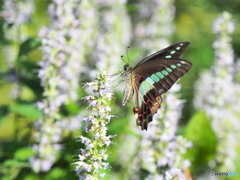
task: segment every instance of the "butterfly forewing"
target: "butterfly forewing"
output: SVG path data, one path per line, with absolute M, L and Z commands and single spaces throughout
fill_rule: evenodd
M 180 59 L 180 57 L 187 46 L 188 46 L 189 42 L 181 42 L 168 47 L 154 54 L 149 56 L 136 65 L 131 71 L 125 71 L 124 77 L 129 77 L 124 79 L 127 86 L 124 93 L 124 98 L 123 102 L 128 103 L 131 99 L 134 93 L 135 95 L 135 105 L 133 110 L 136 117 L 137 126 L 140 126 L 142 130 L 147 129 L 148 123 L 152 121 L 153 116 L 161 106 L 162 99 L 161 96 L 163 93 L 167 92 L 178 79 L 188 72 L 192 65 L 189 61 Z
M 169 90 L 173 84 L 191 68 L 192 64 L 188 61 L 180 59 L 158 59 L 156 60 L 144 63 L 144 65 L 133 69 L 133 73 L 132 71 L 133 76 L 136 76 L 141 79 L 141 83 L 135 80 L 137 85 L 139 85 L 140 91 L 143 87 L 144 90 L 155 88 L 160 94 L 162 94 Z
M 148 56 L 138 63 L 135 67 L 135 68 L 146 62 L 153 61 L 151 60 L 156 60 L 157 58 L 161 59 L 165 59 L 165 58 L 169 59 L 174 58 L 180 58 L 186 48 L 190 43 L 191 42 L 185 41 L 183 42 L 177 43 L 168 47 L 157 52 L 153 54 Z

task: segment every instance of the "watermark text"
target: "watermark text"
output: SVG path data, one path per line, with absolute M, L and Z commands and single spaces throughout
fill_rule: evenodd
M 217 172 L 211 171 L 210 174 L 210 176 L 238 176 L 238 173 L 236 172 Z

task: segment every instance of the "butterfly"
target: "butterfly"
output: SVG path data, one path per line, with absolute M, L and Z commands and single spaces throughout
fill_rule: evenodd
M 188 72 L 192 65 L 189 61 L 179 58 L 190 43 L 190 42 L 185 41 L 174 44 L 151 55 L 147 57 L 141 61 L 133 68 L 128 65 L 129 64 L 124 65 L 124 69 L 121 73 L 122 78 L 126 85 L 123 98 L 122 105 L 127 105 L 135 94 L 135 104 L 133 110 L 136 117 L 136 124 L 141 127 L 141 130 L 147 130 L 149 124 L 152 120 L 153 116 L 158 110 L 161 106 L 162 100 L 163 102 L 161 95 L 167 92 L 178 79 Z

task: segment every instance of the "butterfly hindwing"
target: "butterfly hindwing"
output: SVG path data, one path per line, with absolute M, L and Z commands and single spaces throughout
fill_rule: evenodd
M 152 121 L 153 113 L 154 115 L 161 106 L 162 98 L 154 88 L 145 94 L 143 98 L 144 103 L 141 104 L 141 106 L 137 106 L 139 102 L 135 101 L 135 106 L 133 110 L 136 117 L 136 122 L 137 126 L 140 126 L 142 130 L 146 129 L 147 131 L 148 123 L 150 123 Z

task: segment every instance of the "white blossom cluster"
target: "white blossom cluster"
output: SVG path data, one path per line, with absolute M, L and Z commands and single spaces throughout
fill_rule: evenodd
M 94 52 L 91 57 L 93 58 L 96 64 L 96 68 L 98 73 L 98 69 L 102 69 L 107 70 L 109 74 L 115 73 L 115 72 L 119 71 L 120 64 L 122 64 L 120 57 L 125 52 L 125 48 L 130 45 L 129 44 L 131 40 L 131 25 L 130 18 L 127 11 L 126 6 L 127 0 L 113 0 L 115 1 L 107 0 L 97 1 L 97 9 L 101 9 L 101 13 L 99 13 L 97 19 L 96 17 L 97 22 L 95 25 L 98 29 L 98 33 L 97 40 L 95 46 Z
M 17 26 L 18 26 L 26 22 L 30 21 L 31 17 L 31 13 L 35 10 L 34 4 L 34 0 L 26 0 L 20 1 L 10 0 L 6 0 L 8 1 L 3 1 L 3 9 L 1 13 L 0 14 L 4 19 L 6 23 L 10 25 L 13 24 Z
M 107 68 L 111 71 L 115 71 L 119 66 L 111 59 L 116 58 L 116 54 L 119 54 L 126 45 L 119 49 L 119 42 L 126 43 L 130 42 L 129 31 L 130 22 L 125 7 L 125 1 L 115 1 L 113 6 L 112 1 L 100 1 L 54 0 L 49 6 L 50 26 L 40 30 L 39 35 L 42 40 L 43 61 L 40 62 L 40 67 L 39 76 L 41 79 L 41 83 L 44 88 L 44 99 L 36 105 L 43 113 L 43 118 L 38 121 L 36 126 L 38 130 L 35 134 L 37 144 L 33 146 L 38 154 L 30 159 L 31 165 L 36 172 L 41 171 L 48 171 L 56 159 L 59 149 L 54 148 L 55 144 L 61 147 L 59 143 L 63 130 L 68 126 L 70 129 L 79 128 L 79 120 L 80 115 L 72 118 L 62 118 L 59 113 L 60 106 L 77 99 L 77 91 L 79 84 L 79 76 L 83 71 L 88 77 L 92 78 L 96 73 L 91 64 L 92 62 L 97 69 Z M 104 94 L 105 89 L 101 89 L 99 94 Z M 119 25 L 119 21 L 124 22 L 124 26 Z M 40 162 L 48 162 L 48 166 Z M 110 115 L 105 118 L 109 119 L 113 116 Z M 110 4 L 112 8 L 104 8 L 109 6 Z M 103 106 L 100 110 L 105 111 Z M 102 13 L 98 13 L 100 8 Z M 88 57 L 87 62 L 85 57 Z M 49 131 L 49 126 L 52 129 Z M 93 100 L 92 105 L 95 103 Z M 56 136 L 59 138 L 54 138 Z
M 88 36 L 83 33 L 87 33 L 84 29 L 90 24 L 84 24 L 81 20 L 87 16 L 90 18 L 93 11 L 88 2 L 79 3 L 81 1 L 71 0 L 53 0 L 48 9 L 50 18 L 51 19 L 49 27 L 42 28 L 39 33 L 39 35 L 42 40 L 42 45 L 43 59 L 39 64 L 41 68 L 38 75 L 41 80 L 41 83 L 44 88 L 44 99 L 40 102 L 37 103 L 37 108 L 42 111 L 43 116 L 36 124 L 37 132 L 35 133 L 36 143 L 33 148 L 36 152 L 36 156 L 30 158 L 31 167 L 37 172 L 42 171 L 48 171 L 56 160 L 60 149 L 62 148 L 59 143 L 61 140 L 64 129 L 68 128 L 73 130 L 80 127 L 78 115 L 76 117 L 64 118 L 60 116 L 60 107 L 69 102 L 76 101 L 78 97 L 77 91 L 79 84 L 79 79 L 80 73 L 84 71 L 83 65 L 82 65 L 85 52 L 90 42 L 82 38 L 82 37 L 86 38 L 91 37 L 91 28 L 88 32 Z M 83 11 L 89 14 L 80 13 L 80 8 L 87 8 Z M 86 10 L 89 6 L 90 7 L 89 11 Z
M 20 1 L 12 0 L 5 0 L 7 1 L 2 1 L 2 7 L 0 12 L 0 16 L 4 21 L 2 29 L 4 32 L 4 38 L 5 38 L 10 41 L 13 45 L 9 45 L 5 44 L 2 48 L 5 56 L 4 59 L 6 60 L 8 68 L 11 69 L 11 68 L 15 68 L 15 61 L 18 55 L 18 46 L 12 46 L 14 45 L 18 45 L 22 42 L 24 42 L 28 37 L 29 39 L 29 34 L 24 31 L 20 29 L 25 29 L 27 25 L 25 25 L 31 21 L 32 12 L 33 13 L 35 9 L 35 7 L 34 0 L 24 0 Z M 14 84 L 13 83 L 14 87 L 12 90 L 11 95 L 14 99 L 18 96 L 19 90 L 20 88 L 18 84 Z M 11 77 L 8 78 L 17 78 L 13 76 Z
M 240 104 L 239 84 L 235 82 L 235 72 L 234 54 L 231 43 L 231 39 L 230 34 L 232 34 L 234 30 L 234 24 L 232 20 L 232 16 L 228 12 L 224 12 L 213 22 L 213 30 L 217 37 L 213 44 L 213 48 L 215 49 L 215 58 L 213 66 L 210 71 L 204 71 L 201 75 L 199 79 L 196 84 L 196 95 L 194 100 L 196 109 L 205 111 L 211 120 L 212 127 L 219 141 L 217 148 L 217 156 L 215 161 L 210 163 L 210 166 L 226 171 L 230 172 L 235 170 L 235 166 L 234 162 L 237 157 L 237 149 L 239 145 L 235 140 L 240 138 L 239 110 Z
M 162 0 L 160 1 L 156 0 L 152 0 L 150 1 L 139 1 L 140 13 L 136 19 L 137 24 L 134 27 L 134 35 L 136 39 L 138 45 L 147 49 L 153 50 L 157 48 L 161 49 L 168 46 L 170 42 L 169 41 L 169 37 L 173 32 L 175 29 L 173 23 L 172 23 L 175 17 L 175 11 L 174 0 Z
M 97 180 L 102 178 L 106 175 L 103 173 L 99 173 L 99 170 L 109 168 L 109 163 L 107 162 L 108 156 L 107 149 L 112 143 L 111 139 L 115 136 L 113 135 L 107 135 L 107 124 L 110 122 L 111 118 L 116 116 L 110 114 L 111 107 L 107 106 L 107 101 L 112 98 L 111 87 L 109 83 L 110 79 L 109 75 L 108 78 L 105 73 L 103 72 L 98 75 L 95 82 L 89 83 L 85 83 L 85 86 L 89 88 L 93 93 L 93 95 L 87 96 L 84 99 L 89 102 L 89 107 L 92 111 L 88 117 L 82 118 L 85 124 L 84 131 L 88 134 L 92 135 L 91 138 L 80 135 L 78 141 L 84 144 L 85 148 L 80 148 L 78 151 L 76 162 L 75 161 L 76 166 L 75 170 L 80 180 L 90 179 L 91 180 Z

